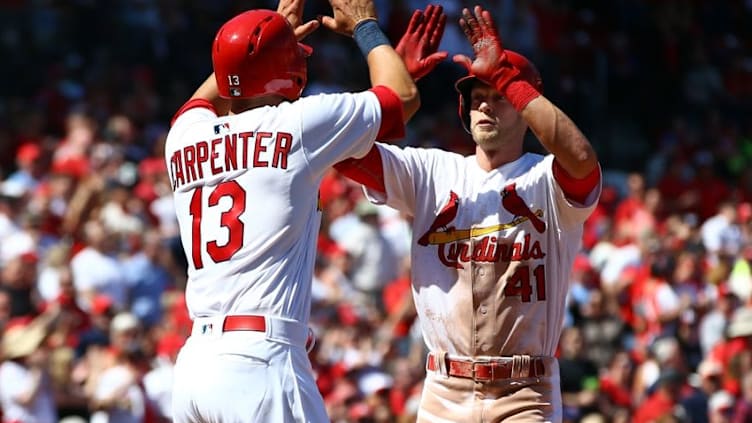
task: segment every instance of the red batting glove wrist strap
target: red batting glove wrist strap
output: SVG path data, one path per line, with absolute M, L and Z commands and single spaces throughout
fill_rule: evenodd
M 519 70 L 512 66 L 507 65 L 505 66 L 502 65 L 492 74 L 491 79 L 491 84 L 498 92 L 503 94 L 506 90 L 509 84 L 518 78 L 520 73 Z
M 531 84 L 524 80 L 513 80 L 506 85 L 505 90 L 498 90 L 513 106 L 520 113 L 527 105 L 531 101 L 541 95 Z

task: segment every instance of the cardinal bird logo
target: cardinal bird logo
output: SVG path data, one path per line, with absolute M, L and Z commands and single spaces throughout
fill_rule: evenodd
M 450 191 L 450 197 L 446 204 L 442 208 L 438 214 L 430 227 L 418 240 L 418 244 L 422 246 L 427 246 L 429 243 L 429 236 L 440 228 L 443 228 L 447 230 L 453 229 L 446 226 L 454 220 L 457 214 L 459 206 L 459 197 L 455 192 Z
M 545 223 L 534 213 L 531 210 L 517 192 L 515 183 L 511 183 L 505 187 L 500 193 L 502 197 L 501 203 L 504 208 L 512 214 L 519 217 L 527 218 L 539 233 L 543 233 L 546 227 Z

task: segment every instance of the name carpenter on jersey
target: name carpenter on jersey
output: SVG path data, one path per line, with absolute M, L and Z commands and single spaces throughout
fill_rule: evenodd
M 170 174 L 173 192 L 182 186 L 201 179 L 209 175 L 213 176 L 226 172 L 252 168 L 271 168 L 287 169 L 288 163 L 288 156 L 292 146 L 293 137 L 291 133 L 281 132 L 249 132 L 232 133 L 207 141 L 201 141 L 178 150 L 174 152 L 170 159 Z

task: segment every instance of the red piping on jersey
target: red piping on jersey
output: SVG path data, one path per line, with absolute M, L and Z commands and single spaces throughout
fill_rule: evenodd
M 375 93 L 381 105 L 382 113 L 381 125 L 376 139 L 386 141 L 403 138 L 405 134 L 405 130 L 403 118 L 403 110 L 402 103 L 398 95 L 391 89 L 385 86 L 375 86 L 369 90 Z
M 216 116 L 217 112 L 213 104 L 209 101 L 205 99 L 201 98 L 196 98 L 187 101 L 174 115 L 171 121 L 170 126 L 174 125 L 175 121 L 180 115 L 189 110 L 195 108 L 206 108 L 212 111 Z
M 553 160 L 553 175 L 567 197 L 581 204 L 584 204 L 588 196 L 599 183 L 601 176 L 600 166 L 596 166 L 590 173 L 583 178 L 579 179 L 572 176 L 559 164 L 557 160 Z
M 338 170 L 342 175 L 371 189 L 382 193 L 386 193 L 382 161 L 378 147 L 375 144 L 368 153 L 363 157 L 359 159 L 349 158 L 333 166 Z

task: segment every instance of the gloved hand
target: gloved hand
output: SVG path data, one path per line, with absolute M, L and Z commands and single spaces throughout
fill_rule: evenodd
M 467 8 L 464 9 L 459 24 L 472 46 L 475 56 L 474 60 L 460 54 L 454 56 L 453 61 L 465 67 L 469 74 L 492 86 L 503 95 L 510 83 L 519 77 L 520 71 L 508 61 L 503 45 L 490 13 L 479 6 L 475 6 L 473 15 Z
M 448 56 L 448 52 L 437 52 L 446 24 L 446 16 L 441 5 L 427 5 L 425 12 L 417 10 L 413 13 L 406 30 L 395 49 L 404 62 L 411 77 L 416 81 L 428 74 L 442 61 Z

